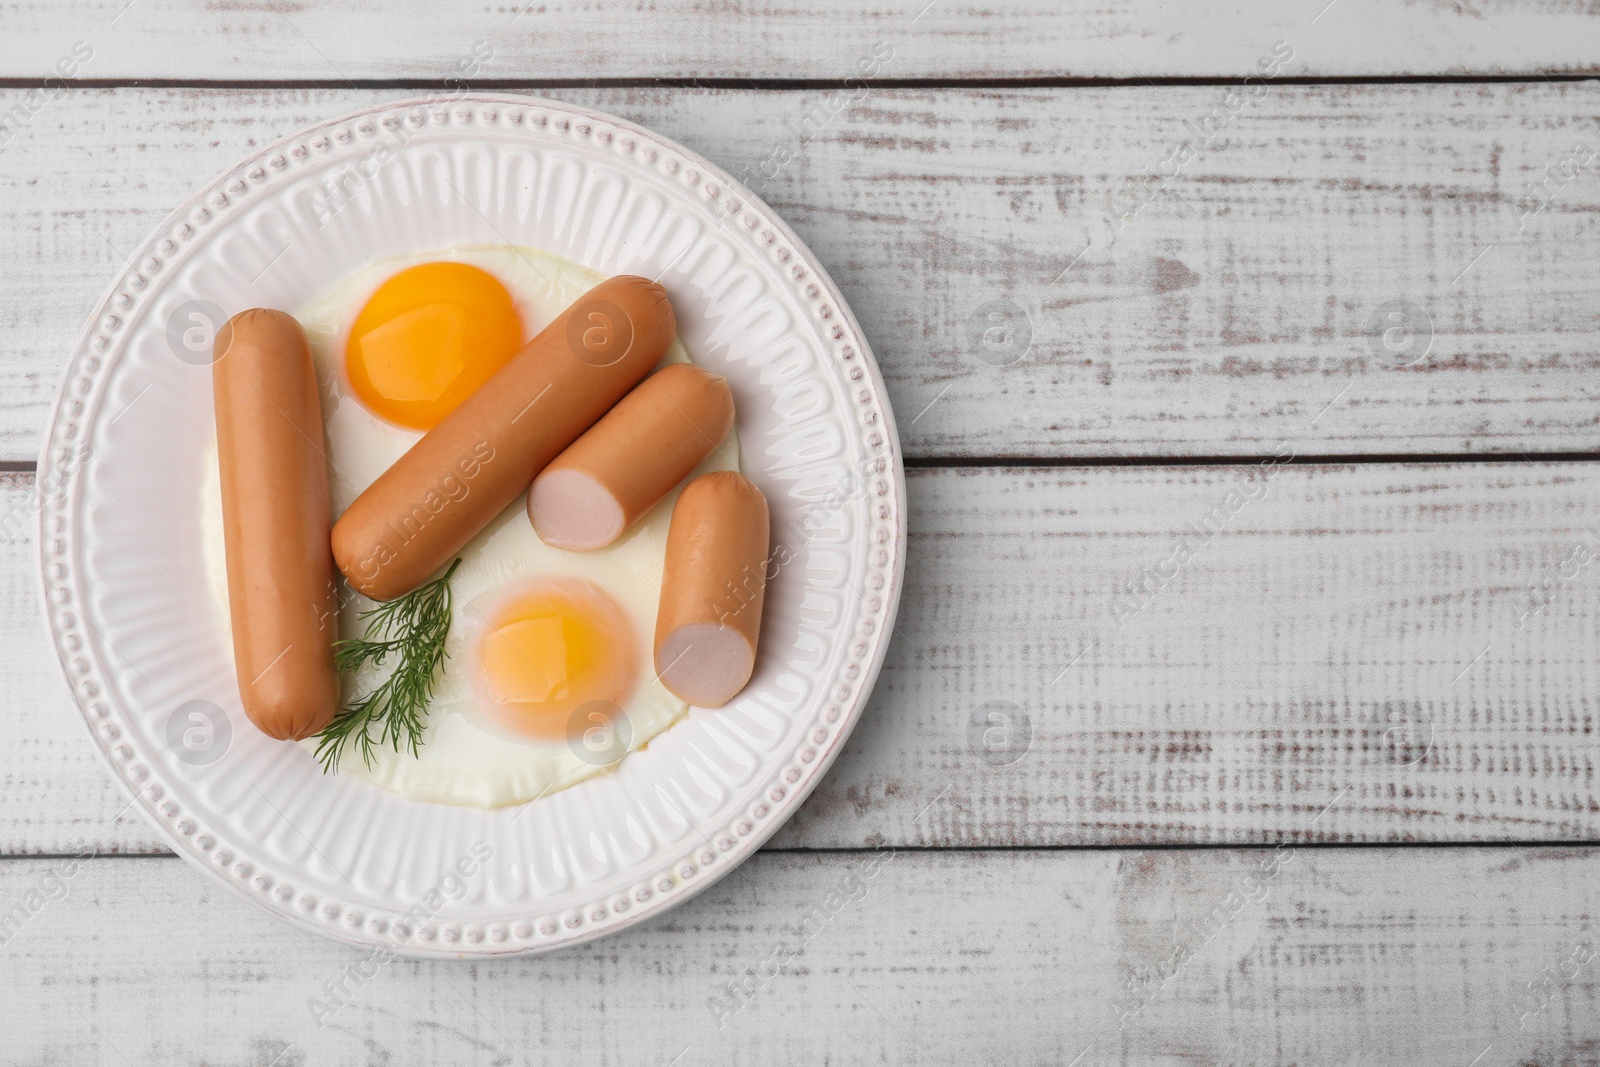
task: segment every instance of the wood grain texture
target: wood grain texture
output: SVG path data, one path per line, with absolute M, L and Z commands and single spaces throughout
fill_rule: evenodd
M 1316 76 L 1571 72 L 1595 71 L 1596 11 L 1582 0 L 1478 0 L 1471 4 L 1369 0 L 1220 0 L 1176 5 L 1147 0 L 1087 0 L 1065 4 L 1042 0 L 826 0 L 805 4 L 606 0 L 573 6 L 521 0 L 445 7 L 390 0 L 362 0 L 342 5 L 204 3 L 200 0 L 11 0 L 4 9 L 9 36 L 0 76 L 41 78 L 76 39 L 95 49 L 83 77 L 218 80 L 440 79 L 458 73 L 458 61 L 480 41 L 494 46 L 490 77 L 526 79 L 656 78 L 785 79 L 855 77 L 858 54 L 873 40 L 893 42 L 897 53 L 888 77 L 959 79 L 1078 77 L 1244 76 L 1274 40 L 1291 40 L 1305 56 L 1305 72 Z
M 389 962 L 283 926 L 175 859 L 78 861 L 0 862 L 0 905 L 11 908 L 37 890 L 39 907 L 0 949 L 0 988 L 10 1008 L 0 1047 L 6 1063 L 394 1064 L 613 1063 L 663 1065 L 861 1063 L 1124 1065 L 1405 1063 L 1487 1067 L 1596 1064 L 1600 986 L 1592 897 L 1600 856 L 1592 849 L 1311 850 L 1244 852 L 762 854 L 667 917 L 595 944 L 532 960 Z M 342 978 L 349 993 L 338 1013 L 314 1015 L 310 1003 Z M 747 982 L 749 1002 L 731 1010 L 727 982 Z
M 1270 455 L 1284 441 L 1303 454 L 1537 453 L 1600 450 L 1600 111 L 1592 84 L 1271 86 L 1171 180 L 1137 193 L 1140 171 L 1160 172 L 1171 151 L 1226 98 L 1225 87 L 875 91 L 843 111 L 802 147 L 795 133 L 826 93 L 623 89 L 554 94 L 641 121 L 745 176 L 818 253 L 863 323 L 887 380 L 906 454 L 914 458 Z M 405 92 L 135 90 L 77 91 L 43 109 L 2 152 L 0 222 L 9 254 L 0 259 L 0 459 L 30 460 L 66 354 L 100 294 L 163 215 L 248 151 L 311 122 Z M 1528 181 L 1561 171 L 1576 144 L 1598 155 L 1524 204 Z M 1385 317 L 1396 300 L 1418 308 L 1410 335 Z M 773 178 L 766 162 L 780 146 L 801 154 Z M 0 91 L 0 110 L 22 97 Z
M 1600 464 L 1569 463 L 912 471 L 907 586 L 889 659 L 866 711 L 840 760 L 773 845 L 784 848 L 895 846 L 962 847 L 1208 843 L 1600 840 L 1594 621 L 1600 613 Z M 159 840 L 133 812 L 111 822 L 126 803 L 97 760 L 52 661 L 33 605 L 31 544 L 6 548 L 0 640 L 16 651 L 3 667 L 11 712 L 0 724 L 0 852 L 162 851 Z M 13 475 L 6 500 L 15 508 L 29 481 Z
M 942 845 L 1594 839 L 1599 835 L 1595 622 L 1600 616 L 1600 565 L 1600 486 L 1600 469 L 1591 464 L 1417 465 L 913 471 L 906 591 L 888 666 L 845 755 L 777 843 L 884 841 Z

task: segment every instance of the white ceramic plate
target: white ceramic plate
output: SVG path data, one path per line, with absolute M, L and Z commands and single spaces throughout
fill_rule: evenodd
M 885 391 L 863 335 L 830 279 L 785 225 L 720 169 L 649 131 L 597 112 L 523 96 L 475 94 L 373 107 L 306 130 L 256 153 L 165 220 L 100 303 L 69 362 L 39 459 L 42 598 L 61 665 L 99 752 L 172 848 L 231 889 L 293 923 L 342 940 L 424 957 L 537 953 L 603 936 L 674 906 L 727 873 L 779 827 L 816 785 L 858 718 L 885 654 L 900 591 L 905 527 L 903 470 Z M 371 259 L 468 243 L 540 246 L 603 273 L 659 277 L 671 292 L 684 342 L 695 359 L 733 382 L 745 468 L 772 504 L 776 575 L 769 585 L 759 669 L 747 691 L 723 710 L 695 710 L 616 771 L 523 807 L 489 811 L 406 802 L 350 775 L 327 777 L 303 748 L 266 739 L 244 719 L 226 647 L 208 600 L 200 550 L 197 489 L 203 450 L 214 435 L 209 370 L 192 313 L 261 305 L 295 309 Z M 223 709 L 212 730 L 194 733 L 196 700 Z

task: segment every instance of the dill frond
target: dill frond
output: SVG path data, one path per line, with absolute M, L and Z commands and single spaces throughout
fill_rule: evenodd
M 369 664 L 378 668 L 395 656 L 395 667 L 384 681 L 367 694 L 344 705 L 318 737 L 316 756 L 327 772 L 335 771 L 344 749 L 353 742 L 369 769 L 376 746 L 388 744 L 398 752 L 404 742 L 414 757 L 417 753 L 435 677 L 447 655 L 445 648 L 451 621 L 450 579 L 462 562 L 458 557 L 442 577 L 360 614 L 367 627 L 363 638 L 337 641 L 334 646 L 336 669 L 348 675 Z

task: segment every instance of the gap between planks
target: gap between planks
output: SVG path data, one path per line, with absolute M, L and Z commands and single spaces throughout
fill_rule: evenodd
M 643 89 L 748 90 L 762 92 L 807 91 L 872 91 L 946 89 L 957 90 L 1148 87 L 1166 88 L 1238 86 L 1244 84 L 1243 76 L 1154 76 L 1104 77 L 1038 76 L 961 78 L 919 77 L 892 79 L 678 77 L 507 79 L 473 78 L 472 91 L 514 91 Z M 439 92 L 459 92 L 458 80 L 418 78 L 284 79 L 121 78 L 74 78 L 68 90 L 139 88 L 266 91 L 283 90 L 409 90 Z M 1370 85 L 1536 84 L 1543 82 L 1580 82 L 1600 79 L 1600 66 L 1589 70 L 1516 74 L 1279 76 L 1272 83 L 1285 86 Z M 0 90 L 55 88 L 48 78 L 0 77 Z
M 1204 455 L 1188 456 L 1163 456 L 1159 455 L 1062 457 L 1042 456 L 945 457 L 901 457 L 907 470 L 965 469 L 1093 468 L 1246 467 L 1270 462 L 1280 466 L 1369 466 L 1414 464 L 1533 463 L 1586 463 L 1600 460 L 1600 452 L 1523 452 L 1514 458 L 1499 453 L 1405 454 L 1344 454 L 1295 456 L 1285 459 L 1267 455 L 1255 456 Z M 37 472 L 37 462 L 30 460 L 0 461 L 0 474 L 32 474 Z
M 1291 843 L 1286 840 L 1277 842 L 1247 843 L 1183 842 L 1146 844 L 1137 842 L 1058 845 L 922 845 L 802 847 L 764 846 L 751 855 L 784 856 L 848 856 L 877 854 L 888 848 L 898 853 L 945 854 L 1159 852 L 1203 853 L 1233 853 L 1266 852 Z M 1557 853 L 1600 849 L 1600 839 L 1531 840 L 1362 842 L 1338 841 L 1293 842 L 1295 851 L 1321 852 L 1411 852 L 1416 851 L 1513 850 Z M 128 852 L 95 850 L 89 857 L 80 852 L 0 853 L 0 864 L 19 861 L 118 860 L 176 860 L 182 858 L 170 851 Z

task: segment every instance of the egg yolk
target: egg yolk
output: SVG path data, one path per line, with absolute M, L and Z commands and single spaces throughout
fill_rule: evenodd
M 511 731 L 535 737 L 571 737 L 593 728 L 597 708 L 605 718 L 621 714 L 621 704 L 631 696 L 636 683 L 639 644 L 625 615 L 609 595 L 592 582 L 575 579 L 548 581 L 524 589 L 500 604 L 490 615 L 478 649 L 480 676 L 491 716 Z
M 408 429 L 431 429 L 511 358 L 523 343 L 523 324 L 503 283 L 479 268 L 454 262 L 434 262 L 406 268 L 384 282 L 361 309 L 349 333 L 345 355 L 348 379 L 357 398 L 377 416 Z

